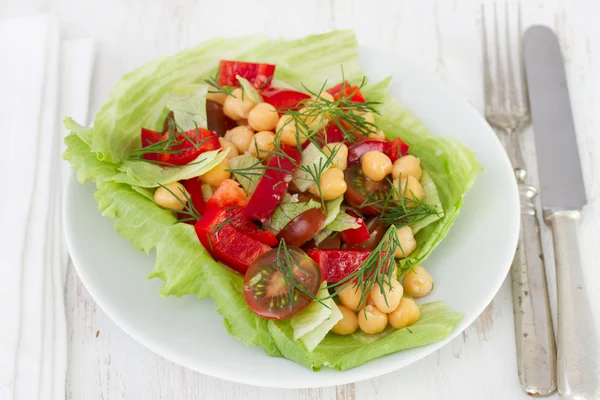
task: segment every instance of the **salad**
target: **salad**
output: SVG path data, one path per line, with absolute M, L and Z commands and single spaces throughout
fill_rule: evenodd
M 434 288 L 434 279 L 423 261 L 444 238 L 462 207 L 462 199 L 481 169 L 473 153 L 453 139 L 432 136 L 414 115 L 386 94 L 391 78 L 371 83 L 358 66 L 356 37 L 351 31 L 338 31 L 292 41 L 272 40 L 261 36 L 212 40 L 173 56 L 160 58 L 124 76 L 94 120 L 93 128 L 84 127 L 67 117 L 64 124 L 70 129 L 64 156 L 76 170 L 79 181 L 93 180 L 97 187 L 95 197 L 104 214 L 114 219 L 115 229 L 139 251 L 156 251 L 156 265 L 149 277 L 163 279 L 162 295 L 212 297 L 229 333 L 246 343 L 263 347 L 269 355 L 284 357 L 313 369 L 328 367 L 344 370 L 394 352 L 439 341 L 446 337 L 462 316 L 440 301 L 427 303 L 427 296 Z

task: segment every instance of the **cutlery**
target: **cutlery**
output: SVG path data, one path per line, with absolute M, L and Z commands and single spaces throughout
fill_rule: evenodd
M 511 271 L 518 372 L 522 389 L 529 395 L 533 396 L 550 394 L 556 390 L 556 353 L 539 227 L 535 205 L 537 190 L 529 184 L 519 141 L 522 131 L 530 122 L 530 117 L 527 93 L 521 59 L 521 12 L 518 8 L 518 31 L 519 43 L 516 69 L 511 56 L 509 20 L 508 5 L 505 10 L 504 31 L 506 42 L 506 53 L 503 61 L 501 55 L 502 49 L 498 14 L 495 3 L 493 9 L 494 20 L 493 29 L 486 27 L 484 9 L 482 5 L 485 108 L 485 117 L 492 127 L 501 134 L 518 183 L 521 207 L 521 219 L 518 245 Z M 493 55 L 487 43 L 488 35 L 494 38 Z M 495 66 L 490 62 L 490 58 L 495 58 Z
M 532 116 L 538 160 L 544 219 L 552 230 L 556 263 L 558 316 L 557 326 L 558 348 L 558 390 L 563 399 L 591 400 L 600 398 L 600 336 L 594 320 L 578 248 L 577 232 L 582 208 L 587 203 L 562 56 L 556 35 L 548 27 L 534 26 L 527 30 L 524 37 L 525 69 L 530 98 Z

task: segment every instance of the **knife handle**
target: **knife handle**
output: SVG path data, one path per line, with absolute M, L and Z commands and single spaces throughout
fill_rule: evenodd
M 600 338 L 597 323 L 594 318 L 581 264 L 577 236 L 577 232 L 581 215 L 579 211 L 556 211 L 547 215 L 545 219 L 552 230 L 556 263 L 558 314 L 558 388 L 562 400 L 595 400 L 600 399 Z
M 517 349 L 517 361 L 519 378 L 522 389 L 530 396 L 546 395 L 556 391 L 556 352 L 544 263 L 540 235 L 540 229 L 534 201 L 538 191 L 533 187 L 523 183 L 519 183 L 519 187 L 521 210 L 521 222 L 518 246 L 511 270 L 512 278 L 512 293 L 514 308 L 515 333 Z

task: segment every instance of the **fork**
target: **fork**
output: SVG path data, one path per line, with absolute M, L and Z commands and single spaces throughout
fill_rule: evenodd
M 518 13 L 518 48 L 515 68 L 511 55 L 508 3 L 505 3 L 504 33 L 506 48 L 503 60 L 497 3 L 493 7 L 493 32 L 485 23 L 485 5 L 481 8 L 482 24 L 485 111 L 485 118 L 501 138 L 512 165 L 519 190 L 521 209 L 520 231 L 518 245 L 511 269 L 517 361 L 519 378 L 522 389 L 529 395 L 534 396 L 550 394 L 556 390 L 556 353 L 540 234 L 540 229 L 535 204 L 537 190 L 529 184 L 521 149 L 520 140 L 521 133 L 531 122 L 528 98 L 522 61 L 521 24 L 521 10 L 519 4 Z M 494 45 L 488 47 L 488 36 L 493 38 Z M 495 58 L 494 66 L 490 62 L 490 58 Z

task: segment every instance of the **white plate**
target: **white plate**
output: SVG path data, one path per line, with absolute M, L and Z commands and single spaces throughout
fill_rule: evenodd
M 434 134 L 455 137 L 475 152 L 484 169 L 466 198 L 462 212 L 447 237 L 425 262 L 435 279 L 435 289 L 426 301 L 442 300 L 465 315 L 446 340 L 427 346 L 389 355 L 347 371 L 324 370 L 317 373 L 285 359 L 268 357 L 261 348 L 249 348 L 228 334 L 211 300 L 199 300 L 191 296 L 180 298 L 163 298 L 157 293 L 162 281 L 146 279 L 152 269 L 156 257 L 137 252 L 113 230 L 111 219 L 102 216 L 93 197 L 94 184 L 79 185 L 72 173 L 66 193 L 65 222 L 68 244 L 76 270 L 95 301 L 129 335 L 153 351 L 174 362 L 208 375 L 245 384 L 282 388 L 317 387 L 343 384 L 375 377 L 399 369 L 434 352 L 454 338 L 475 320 L 494 297 L 507 274 L 517 244 L 519 217 L 518 193 L 511 166 L 493 131 L 476 111 L 437 79 L 409 65 L 397 55 L 368 48 L 361 48 L 360 61 L 370 79 L 380 79 L 390 75 L 394 77 L 390 92 L 413 111 Z

